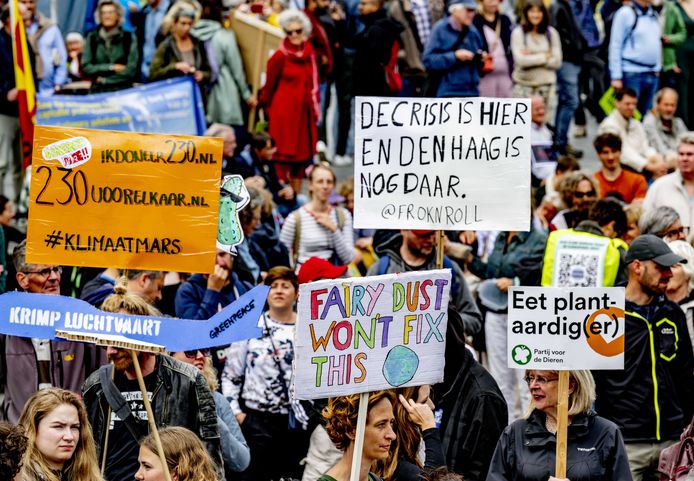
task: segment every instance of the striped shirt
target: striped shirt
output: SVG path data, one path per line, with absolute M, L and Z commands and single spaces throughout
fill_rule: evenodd
M 332 261 L 334 255 L 341 264 L 348 264 L 354 256 L 353 224 L 351 214 L 344 208 L 344 225 L 339 229 L 333 232 L 318 223 L 313 216 L 306 208 L 302 207 L 299 211 L 300 221 L 300 231 L 298 256 L 293 251 L 295 241 L 296 223 L 296 217 L 293 211 L 287 218 L 281 229 L 280 240 L 290 252 L 292 259 L 297 258 L 297 264 L 301 264 L 311 257 L 317 257 Z M 334 223 L 338 225 L 338 218 L 336 209 L 332 209 L 330 214 Z

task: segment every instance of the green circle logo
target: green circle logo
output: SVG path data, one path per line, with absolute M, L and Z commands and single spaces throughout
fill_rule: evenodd
M 511 352 L 511 355 L 514 362 L 519 365 L 525 365 L 529 363 L 532 357 L 530 348 L 522 344 L 514 346 Z

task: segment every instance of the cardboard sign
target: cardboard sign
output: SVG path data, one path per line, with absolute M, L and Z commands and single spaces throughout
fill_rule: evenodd
M 56 331 L 71 333 L 71 337 L 80 336 L 87 339 L 107 341 L 117 336 L 127 341 L 135 341 L 165 347 L 170 351 L 183 351 L 225 345 L 235 341 L 259 337 L 262 332 L 257 323 L 263 311 L 269 287 L 261 285 L 246 293 L 208 320 L 196 320 L 160 317 L 152 317 L 106 312 L 100 310 L 81 300 L 69 297 L 19 292 L 11 292 L 0 295 L 0 334 L 47 339 L 65 337 Z
M 295 351 L 294 388 L 297 399 L 313 399 L 367 392 L 403 386 L 414 386 L 440 382 L 443 377 L 447 311 L 452 271 L 445 269 L 379 276 L 321 281 L 301 285 L 294 347 Z
M 145 269 L 206 273 L 213 272 L 220 195 L 219 184 L 222 156 L 222 140 L 215 138 L 116 132 L 54 127 L 36 127 L 32 166 L 27 246 L 27 261 L 31 263 Z
M 354 191 L 355 227 L 362 228 L 472 230 L 502 230 L 527 231 L 530 227 L 530 181 L 531 177 L 530 104 L 529 99 L 453 98 L 427 99 L 360 97 L 356 101 L 355 122 L 355 182 Z
M 625 297 L 623 288 L 561 288 L 513 287 L 509 290 L 508 337 L 508 367 L 520 369 L 573 370 L 582 369 L 624 369 L 624 355 L 625 316 L 624 311 Z

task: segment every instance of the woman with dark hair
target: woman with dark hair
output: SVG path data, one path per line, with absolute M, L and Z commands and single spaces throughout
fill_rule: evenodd
M 543 97 L 546 108 L 546 118 L 554 120 L 556 105 L 556 71 L 562 64 L 562 51 L 559 36 L 556 30 L 550 26 L 549 12 L 542 0 L 529 0 L 522 9 L 521 25 L 515 28 L 511 35 L 511 47 L 514 65 L 512 76 L 514 84 L 513 93 L 514 97 L 525 98 L 538 94 Z
M 81 65 L 83 75 L 92 80 L 91 92 L 100 92 L 120 90 L 131 87 L 137 76 L 138 54 L 137 40 L 134 34 L 123 30 L 122 26 L 125 13 L 121 3 L 115 0 L 100 0 L 97 7 L 97 16 L 99 25 L 86 36 Z
M 386 463 L 393 450 L 396 438 L 395 427 L 395 419 L 393 408 L 396 402 L 395 396 L 392 391 L 376 391 L 369 394 L 367 415 L 362 452 L 359 481 L 380 481 L 379 477 L 370 470 L 375 462 Z M 349 481 L 355 446 L 355 435 L 358 415 L 360 394 L 353 395 L 331 398 L 323 412 L 323 417 L 325 421 L 325 428 L 333 444 L 344 453 L 339 462 L 317 481 Z
M 187 75 L 192 76 L 197 84 L 206 84 L 210 81 L 211 71 L 205 46 L 191 35 L 191 30 L 196 20 L 196 14 L 192 7 L 184 5 L 174 5 L 172 32 L 159 46 L 154 54 L 150 68 L 149 80 L 153 81 Z
M 480 96 L 487 97 L 499 97 L 504 98 L 513 96 L 513 85 L 511 79 L 511 75 L 513 64 L 513 59 L 511 51 L 511 34 L 513 23 L 507 15 L 501 12 L 500 6 L 501 0 L 479 0 L 479 6 L 478 11 L 473 20 L 473 24 L 482 35 L 483 45 L 482 50 L 489 53 L 489 58 L 483 65 L 483 75 L 480 79 L 479 88 Z
M 293 269 L 286 267 L 274 267 L 268 271 L 263 283 L 271 288 L 267 298 L 268 309 L 261 318 L 260 325 L 264 331 L 262 337 L 234 343 L 230 347 L 222 377 L 222 392 L 230 401 L 232 409 L 240 425 L 251 452 L 250 466 L 242 475 L 242 479 L 250 481 L 262 481 L 289 476 L 300 479 L 302 469 L 299 464 L 308 447 L 308 433 L 300 426 L 293 430 L 288 429 L 291 420 L 306 421 L 303 410 L 292 399 L 290 391 L 294 346 L 293 342 L 296 319 L 295 304 L 298 297 L 298 281 Z M 267 453 L 273 453 L 273 462 L 267 462 Z
M 8 422 L 3 422 L 0 422 L 0 479 L 11 481 L 16 480 L 15 476 L 19 473 L 22 465 L 22 459 L 27 446 L 27 438 L 24 434 L 23 429 Z
M 431 388 L 428 384 L 416 387 L 398 388 L 395 392 L 399 401 L 394 404 L 395 430 L 397 438 L 397 449 L 393 450 L 385 466 L 390 468 L 391 472 L 381 472 L 378 468 L 375 472 L 385 479 L 391 479 L 399 481 L 419 481 L 437 469 L 446 466 L 446 461 L 443 451 L 439 430 L 436 426 L 434 414 L 434 405 L 430 398 Z M 420 459 L 419 455 L 421 442 L 424 441 L 424 464 Z
M 298 10 L 291 9 L 283 11 L 277 18 L 286 35 L 280 46 L 268 61 L 266 72 L 266 82 L 259 95 L 259 104 L 269 115 L 269 133 L 276 142 L 277 151 L 274 157 L 275 167 L 279 180 L 290 184 L 294 192 L 298 193 L 302 191 L 302 183 L 306 169 L 316 153 L 317 125 L 320 118 L 320 104 L 318 70 L 315 52 L 308 39 L 311 33 L 311 24 L 306 14 Z
M 312 257 L 318 257 L 329 261 L 336 265 L 349 264 L 354 257 L 354 250 L 352 220 L 351 214 L 342 207 L 332 207 L 328 201 L 335 188 L 336 176 L 334 172 L 330 167 L 323 165 L 316 165 L 311 170 L 308 177 L 309 183 L 308 189 L 311 200 L 306 204 L 289 215 L 282 227 L 280 235 L 280 240 L 290 252 L 294 265 L 298 269 L 302 263 Z
M 81 400 L 72 391 L 56 388 L 49 388 L 35 393 L 26 403 L 18 423 L 25 431 L 27 438 L 27 445 L 20 477 L 24 481 L 101 481 L 102 477 L 100 472 L 96 455 L 96 449 L 85 407 Z

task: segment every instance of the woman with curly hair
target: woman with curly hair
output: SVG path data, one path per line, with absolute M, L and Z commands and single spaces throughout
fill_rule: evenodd
M 369 394 L 367 416 L 359 477 L 359 481 L 380 481 L 379 477 L 372 472 L 373 465 L 377 462 L 386 463 L 395 445 L 396 435 L 394 429 L 395 421 L 393 407 L 397 401 L 392 391 L 377 391 Z M 350 481 L 351 467 L 355 444 L 356 430 L 360 395 L 354 395 L 331 398 L 323 412 L 323 417 L 325 421 L 325 428 L 331 440 L 337 448 L 343 451 L 343 456 L 334 467 L 318 479 L 318 481 Z M 387 466 L 381 470 L 390 471 Z
M 21 468 L 21 461 L 27 446 L 27 438 L 24 434 L 22 428 L 7 422 L 0 422 L 0 479 L 13 481 Z
M 213 462 L 199 438 L 194 433 L 183 427 L 167 427 L 159 431 L 163 452 L 172 481 L 219 481 Z M 159 453 L 153 435 L 149 434 L 140 443 L 140 450 L 138 458 L 139 468 L 134 478 L 138 481 L 165 481 L 164 468 L 161 463 Z
M 96 450 L 85 407 L 75 394 L 63 389 L 51 388 L 37 392 L 28 400 L 20 417 L 19 424 L 25 431 L 27 438 L 27 448 L 23 460 L 23 465 L 20 477 L 23 481 L 102 481 L 96 456 Z

